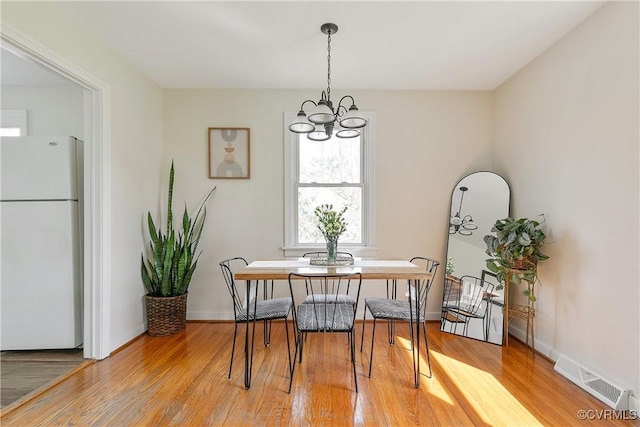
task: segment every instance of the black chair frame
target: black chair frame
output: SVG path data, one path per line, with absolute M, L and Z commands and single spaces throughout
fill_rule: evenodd
M 249 306 L 245 307 L 246 300 L 237 289 L 233 273 L 233 266 L 247 267 L 248 263 L 243 257 L 235 257 L 219 262 L 225 282 L 233 300 L 234 318 L 234 331 L 228 376 L 231 380 L 232 369 L 237 335 L 238 325 L 244 323 L 247 327 L 247 337 L 245 337 L 245 354 L 249 353 L 248 362 L 245 366 L 245 388 L 249 390 L 251 383 L 255 335 L 255 321 L 264 321 L 264 347 L 270 346 L 271 321 L 279 319 L 284 320 L 289 362 L 289 370 L 291 371 L 292 360 L 288 326 L 289 313 L 293 313 L 293 319 L 295 324 L 295 311 L 292 299 L 289 302 L 287 311 L 276 314 L 257 309 L 271 302 L 282 302 L 286 305 L 284 298 L 273 300 L 273 281 L 263 281 L 264 288 L 263 299 L 259 301 L 258 294 L 258 282 L 253 289 L 248 283 L 247 292 L 251 293 Z M 251 340 L 248 336 L 249 332 L 248 322 L 252 322 Z M 270 283 L 271 287 L 271 296 L 269 299 L 267 290 Z M 294 341 L 297 338 L 294 333 Z
M 357 377 L 355 362 L 355 349 L 354 328 L 355 318 L 362 281 L 362 273 L 332 274 L 317 275 L 290 273 L 288 277 L 289 286 L 296 313 L 295 317 L 296 323 L 297 338 L 294 343 L 296 347 L 294 360 L 291 370 L 289 390 L 290 393 L 295 367 L 295 358 L 299 357 L 299 363 L 302 363 L 304 337 L 308 333 L 346 333 L 348 338 L 354 377 L 355 391 L 358 392 Z M 311 303 L 305 303 L 295 306 L 294 290 L 294 281 L 304 281 L 306 288 L 311 290 Z M 353 281 L 352 292 L 356 293 L 353 304 L 337 302 L 341 286 L 345 282 Z M 335 285 L 335 293 L 328 295 L 323 292 L 329 281 Z M 316 300 L 316 295 L 323 296 Z
M 393 279 L 391 289 L 387 283 L 387 298 L 365 298 L 365 307 L 363 315 L 363 326 L 360 352 L 363 348 L 364 334 L 367 308 L 372 313 L 373 319 L 372 337 L 368 376 L 371 377 L 376 322 L 379 318 L 388 321 L 389 345 L 395 345 L 395 322 L 400 321 L 408 322 L 410 335 L 411 349 L 413 355 L 414 381 L 415 387 L 419 388 L 419 371 L 418 367 L 419 361 L 415 356 L 414 347 L 414 322 L 418 329 L 422 323 L 429 371 L 428 377 L 431 378 L 432 374 L 426 328 L 426 311 L 428 295 L 439 265 L 439 261 L 424 257 L 413 257 L 410 262 L 418 261 L 425 264 L 425 268 L 433 275 L 428 279 L 423 280 L 419 283 L 408 281 L 407 285 L 408 293 L 406 302 L 397 299 L 397 282 Z M 372 308 L 386 303 L 393 305 L 388 313 L 373 313 L 379 311 Z M 413 302 L 416 298 L 420 312 L 416 312 Z M 415 295 L 417 289 L 419 289 L 419 295 Z M 408 311 L 409 316 L 405 316 Z

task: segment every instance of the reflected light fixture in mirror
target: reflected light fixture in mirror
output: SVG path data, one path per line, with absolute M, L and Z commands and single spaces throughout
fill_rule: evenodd
M 460 204 L 457 213 L 453 216 L 450 217 L 450 221 L 449 234 L 453 234 L 458 233 L 462 235 L 471 235 L 473 230 L 476 230 L 478 227 L 473 221 L 472 215 L 468 214 L 462 217 L 461 214 L 462 206 L 465 192 L 469 190 L 469 188 L 465 186 L 461 186 L 459 189 L 461 193 L 460 200 Z

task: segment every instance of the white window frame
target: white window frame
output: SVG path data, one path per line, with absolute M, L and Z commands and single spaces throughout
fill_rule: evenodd
M 362 195 L 363 199 L 362 212 L 363 210 L 362 244 L 339 244 L 339 250 L 350 252 L 355 256 L 366 257 L 375 256 L 377 251 L 375 235 L 375 175 L 374 171 L 375 159 L 375 112 L 359 112 L 369 122 L 361 131 L 362 168 L 363 190 Z M 283 249 L 285 257 L 301 257 L 305 252 L 321 250 L 325 248 L 325 244 L 297 244 L 295 240 L 297 227 L 297 203 L 296 184 L 298 177 L 298 139 L 299 135 L 289 131 L 288 126 L 295 118 L 297 113 L 287 111 L 284 115 L 284 124 L 283 128 L 284 142 L 284 244 Z M 307 138 L 304 134 L 299 137 Z
M 16 128 L 20 129 L 20 136 L 27 136 L 27 110 L 18 110 L 2 109 L 0 112 L 0 128 L 4 129 L 11 128 L 15 129 Z

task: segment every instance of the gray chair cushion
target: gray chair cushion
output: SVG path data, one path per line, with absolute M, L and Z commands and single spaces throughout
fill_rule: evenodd
M 297 323 L 298 331 L 303 332 L 343 332 L 352 330 L 354 322 L 354 313 L 352 304 L 303 304 L 298 307 L 297 314 Z
M 266 320 L 271 319 L 286 318 L 293 304 L 291 297 L 282 297 L 284 298 L 279 298 L 257 301 L 255 311 L 253 303 L 250 304 L 249 320 Z M 238 313 L 236 317 L 236 322 L 247 320 L 247 314 L 246 309 L 244 309 Z
M 327 302 L 332 303 L 355 304 L 355 302 L 349 295 L 343 294 L 314 294 L 312 295 L 308 295 L 303 302 L 303 304 L 323 303 Z
M 412 314 L 414 321 L 416 318 L 415 307 L 411 307 L 411 312 L 409 302 L 383 298 L 365 298 L 365 302 L 366 306 L 372 314 L 374 318 L 390 319 L 395 320 L 410 320 Z M 424 315 L 420 314 L 419 319 L 420 322 L 426 321 Z

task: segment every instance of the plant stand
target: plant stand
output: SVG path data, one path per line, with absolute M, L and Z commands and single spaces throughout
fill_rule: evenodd
M 527 304 L 519 304 L 510 306 L 509 297 L 509 289 L 511 285 L 509 278 L 511 274 L 507 274 L 505 279 L 503 317 L 504 324 L 503 328 L 504 344 L 508 353 L 509 337 L 509 324 L 512 319 L 516 318 L 524 320 L 526 323 L 526 331 L 525 344 L 527 348 L 531 348 L 533 356 L 535 357 L 535 342 L 534 327 L 535 309 L 533 306 L 533 301 L 529 300 L 528 299 Z M 527 282 L 528 290 L 530 295 L 534 295 L 535 285 Z M 531 344 L 529 344 L 529 336 L 531 336 Z

